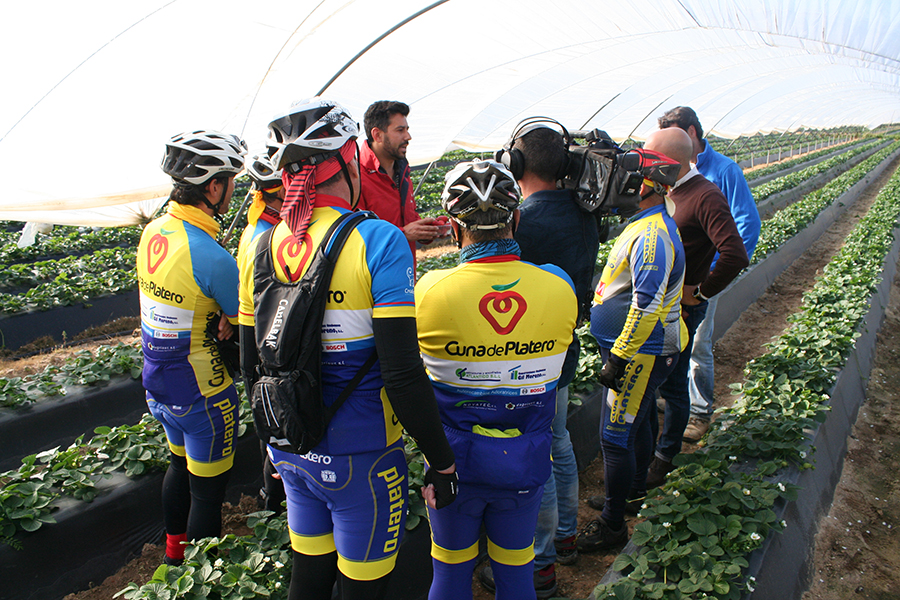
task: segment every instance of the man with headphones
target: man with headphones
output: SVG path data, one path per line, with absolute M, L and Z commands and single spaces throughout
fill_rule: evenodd
M 520 122 L 507 144 L 496 155 L 497 160 L 509 168 L 521 188 L 523 200 L 520 209 L 521 217 L 514 237 L 521 249 L 521 260 L 537 264 L 553 264 L 563 269 L 573 281 L 578 299 L 579 323 L 589 314 L 592 295 L 592 279 L 599 246 L 598 224 L 596 218 L 579 207 L 572 191 L 561 189 L 557 182 L 565 176 L 568 165 L 568 147 L 572 142 L 567 130 L 556 121 L 542 117 L 533 117 Z M 574 334 L 565 359 L 557 390 L 557 410 L 552 424 L 553 434 L 552 449 L 553 469 L 545 485 L 535 538 L 534 582 L 538 598 L 551 598 L 557 590 L 555 563 L 572 564 L 577 560 L 576 544 L 578 497 L 578 478 L 576 461 L 566 424 L 568 401 L 568 385 L 574 378 L 580 350 L 579 340 Z M 494 588 L 491 570 L 487 566 L 479 575 L 482 582 L 489 590 Z

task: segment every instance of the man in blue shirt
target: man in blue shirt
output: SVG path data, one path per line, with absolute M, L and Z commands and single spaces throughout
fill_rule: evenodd
M 692 161 L 703 176 L 717 186 L 725 196 L 748 256 L 751 260 L 760 234 L 761 222 L 755 201 L 741 169 L 734 161 L 715 151 L 703 138 L 703 129 L 693 108 L 680 106 L 667 111 L 658 121 L 660 129 L 676 126 L 685 131 L 691 139 L 693 147 Z M 714 374 L 714 363 L 712 351 L 712 336 L 714 328 L 714 320 L 718 297 L 714 297 L 709 300 L 706 314 L 696 330 L 691 353 L 689 373 L 689 390 L 691 405 L 691 415 L 683 436 L 684 441 L 698 442 L 708 430 L 713 410 Z M 709 268 L 714 268 L 718 254 Z

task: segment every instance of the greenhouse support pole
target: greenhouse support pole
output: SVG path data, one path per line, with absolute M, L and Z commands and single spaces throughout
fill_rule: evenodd
M 234 219 L 225 234 L 221 242 L 223 248 L 230 237 L 240 217 L 245 210 L 252 196 L 253 190 L 251 189 L 247 194 L 239 209 L 236 214 Z
M 428 174 L 432 168 L 436 163 L 436 161 L 432 161 L 427 167 L 421 178 L 418 183 L 414 191 L 414 196 L 417 195 Z

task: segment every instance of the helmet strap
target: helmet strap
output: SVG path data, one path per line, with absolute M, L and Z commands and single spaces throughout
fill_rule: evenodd
M 339 152 L 336 156 L 341 166 L 341 169 L 344 175 L 348 185 L 350 191 L 350 195 L 349 202 L 352 203 L 354 196 L 354 190 L 352 182 L 350 177 L 349 170 L 347 164 Z
M 228 188 L 227 182 L 223 188 L 218 203 L 214 205 L 208 199 L 205 194 L 202 197 L 203 204 L 212 211 L 213 218 L 221 225 L 224 223 L 224 215 L 220 214 L 220 209 L 223 204 Z M 210 184 L 214 179 L 210 179 Z

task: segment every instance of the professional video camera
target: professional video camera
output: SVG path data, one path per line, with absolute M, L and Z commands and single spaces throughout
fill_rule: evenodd
M 639 211 L 641 184 L 645 176 L 641 173 L 642 159 L 638 153 L 623 151 L 604 130 L 595 129 L 588 131 L 573 131 L 572 138 L 583 138 L 586 145 L 580 145 L 569 139 L 569 159 L 566 174 L 562 181 L 563 187 L 574 191 L 576 200 L 583 209 L 600 217 L 629 217 Z
M 525 160 L 521 151 L 514 146 L 517 139 L 539 128 L 547 128 L 559 131 L 568 150 L 568 157 L 556 175 L 558 185 L 573 191 L 579 206 L 596 217 L 603 242 L 609 232 L 611 221 L 630 217 L 639 211 L 641 184 L 646 179 L 651 180 L 654 186 L 672 186 L 676 181 L 680 166 L 669 159 L 655 158 L 637 151 L 623 151 L 606 132 L 598 129 L 570 132 L 556 120 L 540 116 L 526 118 L 520 122 L 503 148 L 495 153 L 495 160 L 505 165 L 517 180 L 522 178 L 525 168 Z M 585 145 L 576 144 L 575 138 L 584 139 Z M 661 188 L 656 188 L 660 193 L 664 193 Z

